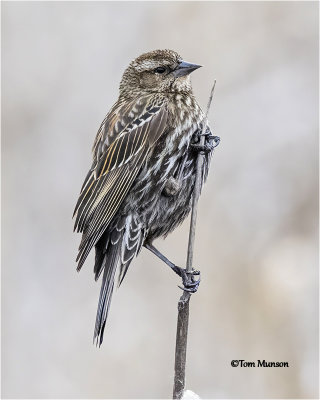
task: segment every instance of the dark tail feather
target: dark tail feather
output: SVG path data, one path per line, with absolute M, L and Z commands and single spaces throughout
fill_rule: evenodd
M 133 216 L 128 216 L 119 219 L 117 223 L 111 231 L 106 231 L 97 243 L 95 247 L 96 251 L 96 256 L 94 270 L 96 280 L 104 270 L 96 319 L 94 335 L 94 339 L 100 346 L 103 340 L 103 335 L 112 295 L 114 287 L 115 275 L 118 266 L 120 270 L 119 279 L 119 287 L 124 277 L 130 264 L 134 257 L 139 251 L 141 247 L 143 239 L 143 233 L 141 228 L 141 224 L 136 221 Z
M 120 260 L 121 250 L 121 239 L 117 243 L 113 244 L 109 242 L 106 252 L 104 256 L 100 270 L 104 269 L 104 271 L 97 312 L 96 319 L 94 335 L 94 340 L 100 346 L 103 340 L 103 335 L 106 321 L 111 301 L 114 286 L 115 274 Z
M 99 278 L 104 268 L 104 260 L 107 249 L 108 249 L 110 237 L 109 232 L 105 232 L 105 233 L 99 240 L 96 244 L 95 247 L 95 261 L 94 270 L 95 280 L 97 281 Z

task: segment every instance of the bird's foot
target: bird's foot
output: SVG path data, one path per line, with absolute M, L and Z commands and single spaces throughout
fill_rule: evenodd
M 178 274 L 182 279 L 183 287 L 179 286 L 178 287 L 183 290 L 191 293 L 195 293 L 198 289 L 200 282 L 201 278 L 200 277 L 200 271 L 196 270 L 192 270 L 191 274 L 187 272 L 186 269 L 181 268 L 176 266 L 176 267 L 179 272 L 177 272 Z M 195 276 L 199 276 L 198 280 L 195 280 Z
M 218 146 L 220 142 L 220 138 L 217 136 L 213 136 L 210 130 L 211 129 L 207 127 L 206 133 L 202 134 L 200 130 L 197 130 L 194 134 L 192 138 L 190 146 L 192 147 L 192 149 L 203 154 L 207 154 L 213 151 L 214 148 Z M 204 144 L 200 144 L 200 139 L 203 135 L 205 138 L 205 142 Z
M 220 141 L 220 137 L 218 136 L 214 136 L 212 137 L 213 139 L 214 144 L 213 142 L 213 148 L 217 147 L 219 145 Z

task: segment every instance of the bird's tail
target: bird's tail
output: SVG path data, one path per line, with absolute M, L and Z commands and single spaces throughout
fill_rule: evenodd
M 119 287 L 123 279 L 133 258 L 137 254 L 141 247 L 143 238 L 143 234 L 141 227 L 133 217 L 129 216 L 118 221 L 113 230 L 105 233 L 96 245 L 96 257 L 94 270 L 96 281 L 103 270 L 103 275 L 97 312 L 94 334 L 94 341 L 100 346 L 103 340 L 103 335 L 114 287 L 116 270 L 119 268 Z
M 100 346 L 103 340 L 103 336 L 106 320 L 110 305 L 114 287 L 115 275 L 119 262 L 120 258 L 121 248 L 121 241 L 120 241 L 114 245 L 109 241 L 100 266 L 100 271 L 104 270 L 100 294 L 96 318 L 94 334 L 94 341 Z M 97 247 L 96 252 L 96 264 L 97 262 L 99 249 Z

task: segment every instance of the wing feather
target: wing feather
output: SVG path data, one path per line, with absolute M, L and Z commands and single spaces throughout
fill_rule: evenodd
M 155 96 L 149 96 L 134 102 L 114 106 L 101 125 L 97 134 L 93 148 L 93 155 L 94 159 L 92 167 L 85 180 L 74 212 L 75 220 L 75 229 L 83 234 L 77 259 L 78 263 L 78 269 L 80 269 L 91 249 L 97 242 L 106 229 L 111 220 L 119 208 L 135 179 L 154 144 L 165 131 L 167 116 L 167 108 L 164 100 Z
M 94 220 L 89 222 L 89 230 L 85 229 L 83 233 L 83 237 L 79 247 L 79 253 L 77 259 L 78 262 L 79 260 L 78 269 L 81 268 L 90 251 L 104 232 L 118 208 L 118 204 L 122 202 L 126 193 L 127 193 L 126 186 L 130 187 L 137 173 L 137 169 L 129 172 L 127 171 L 127 176 L 124 172 L 119 178 L 116 191 L 109 191 L 107 196 L 105 196 L 94 214 Z M 108 209 L 108 213 L 104 213 L 106 209 Z

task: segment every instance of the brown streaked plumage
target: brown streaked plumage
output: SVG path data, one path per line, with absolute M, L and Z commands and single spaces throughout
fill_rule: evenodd
M 192 144 L 199 139 L 203 114 L 192 93 L 189 74 L 200 66 L 184 62 L 176 52 L 169 50 L 158 50 L 142 55 L 133 61 L 125 71 L 121 82 L 119 99 L 111 109 L 99 128 L 93 147 L 93 163 L 83 185 L 74 213 L 76 230 L 83 233 L 77 258 L 79 271 L 91 250 L 95 246 L 96 256 L 94 270 L 96 280 L 104 271 L 97 314 L 94 337 L 101 343 L 103 339 L 103 332 L 113 290 L 116 269 L 119 268 L 119 284 L 122 282 L 130 263 L 143 244 L 152 250 L 152 241 L 159 236 L 165 236 L 184 220 L 191 208 L 191 200 L 195 177 L 196 146 Z M 214 139 L 209 130 L 206 139 L 206 154 L 202 180 L 206 178 Z M 181 276 L 181 269 L 166 261 Z

